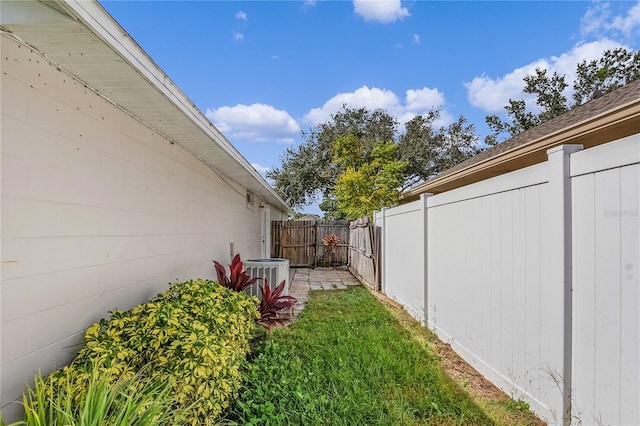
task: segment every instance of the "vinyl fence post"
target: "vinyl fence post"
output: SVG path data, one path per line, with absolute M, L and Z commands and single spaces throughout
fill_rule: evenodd
M 387 267 L 386 248 L 386 235 L 387 231 L 386 222 L 386 216 L 388 208 L 383 207 L 381 211 L 382 219 L 381 245 L 381 257 L 382 261 L 381 278 L 381 290 L 383 294 L 386 294 L 386 271 Z
M 583 145 L 563 145 L 551 149 L 547 151 L 549 167 L 549 207 L 547 219 L 548 232 L 550 236 L 549 252 L 549 282 L 553 289 L 558 285 L 562 285 L 561 298 L 557 309 L 562 309 L 562 366 L 562 374 L 560 386 L 562 393 L 562 424 L 571 425 L 572 349 L 572 209 L 570 163 L 571 154 L 581 150 Z
M 420 195 L 421 205 L 423 220 L 422 219 L 423 227 L 423 287 L 424 293 L 423 297 L 424 303 L 424 309 L 422 322 L 423 326 L 428 326 L 428 289 L 429 291 L 428 284 L 428 199 L 432 194 L 429 193 Z

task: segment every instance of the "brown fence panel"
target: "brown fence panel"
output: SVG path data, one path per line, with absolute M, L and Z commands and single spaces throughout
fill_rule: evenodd
M 349 260 L 350 270 L 369 286 L 377 291 L 378 288 L 376 274 L 376 264 L 375 260 L 379 251 L 375 249 L 374 236 L 374 231 L 369 222 L 369 217 L 366 216 L 355 221 L 350 222 L 349 251 Z
M 313 266 L 316 253 L 315 240 L 316 242 L 316 230 L 315 221 L 286 221 L 281 231 L 280 240 L 281 258 L 289 259 L 291 266 Z
M 348 264 L 349 222 L 345 220 L 335 220 L 331 221 L 327 220 L 320 220 L 316 222 L 317 229 L 316 236 L 316 254 L 315 265 L 328 267 L 343 266 Z M 340 241 L 334 254 L 331 257 L 324 245 L 323 240 L 325 236 L 331 234 L 337 235 Z
M 347 265 L 348 261 L 349 221 L 272 221 L 271 257 L 284 258 L 290 260 L 290 266 L 340 266 Z M 323 239 L 327 234 L 336 234 L 341 241 L 332 257 L 325 250 Z

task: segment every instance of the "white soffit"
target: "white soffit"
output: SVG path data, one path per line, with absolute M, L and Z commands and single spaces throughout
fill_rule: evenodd
M 286 211 L 291 210 L 274 190 L 250 164 L 108 13 L 95 0 L 11 1 L 1 0 L 0 21 L 2 28 L 36 49 L 63 69 L 148 126 L 186 149 L 214 170 L 228 177 L 276 207 Z

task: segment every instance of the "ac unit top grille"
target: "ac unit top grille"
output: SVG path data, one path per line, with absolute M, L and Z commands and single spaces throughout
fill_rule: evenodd
M 249 276 L 259 278 L 258 282 L 249 289 L 249 294 L 260 297 L 258 285 L 263 283 L 262 281 L 266 279 L 271 290 L 273 290 L 284 280 L 286 284 L 282 295 L 288 295 L 290 286 L 289 273 L 289 263 L 288 259 L 271 258 L 267 259 L 251 259 L 243 261 L 243 265 Z

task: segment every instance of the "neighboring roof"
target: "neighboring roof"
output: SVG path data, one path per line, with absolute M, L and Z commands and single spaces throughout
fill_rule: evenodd
M 187 150 L 212 169 L 239 184 L 266 202 L 284 211 L 290 211 L 289 207 L 265 180 L 193 103 L 169 78 L 113 18 L 94 0 L 78 0 L 10 1 L 2 0 L 0 19 L 2 28 L 37 50 L 59 67 L 146 125 Z
M 421 193 L 438 193 L 450 190 L 515 170 L 546 161 L 548 149 L 562 144 L 580 144 L 587 148 L 616 140 L 640 132 L 640 80 L 636 80 L 601 97 L 593 100 L 511 138 L 445 171 L 439 175 L 403 193 L 402 202 L 412 201 L 418 198 Z
M 316 221 L 321 219 L 322 218 L 318 215 L 314 214 L 307 214 L 305 215 L 300 217 L 294 220 L 297 221 Z

